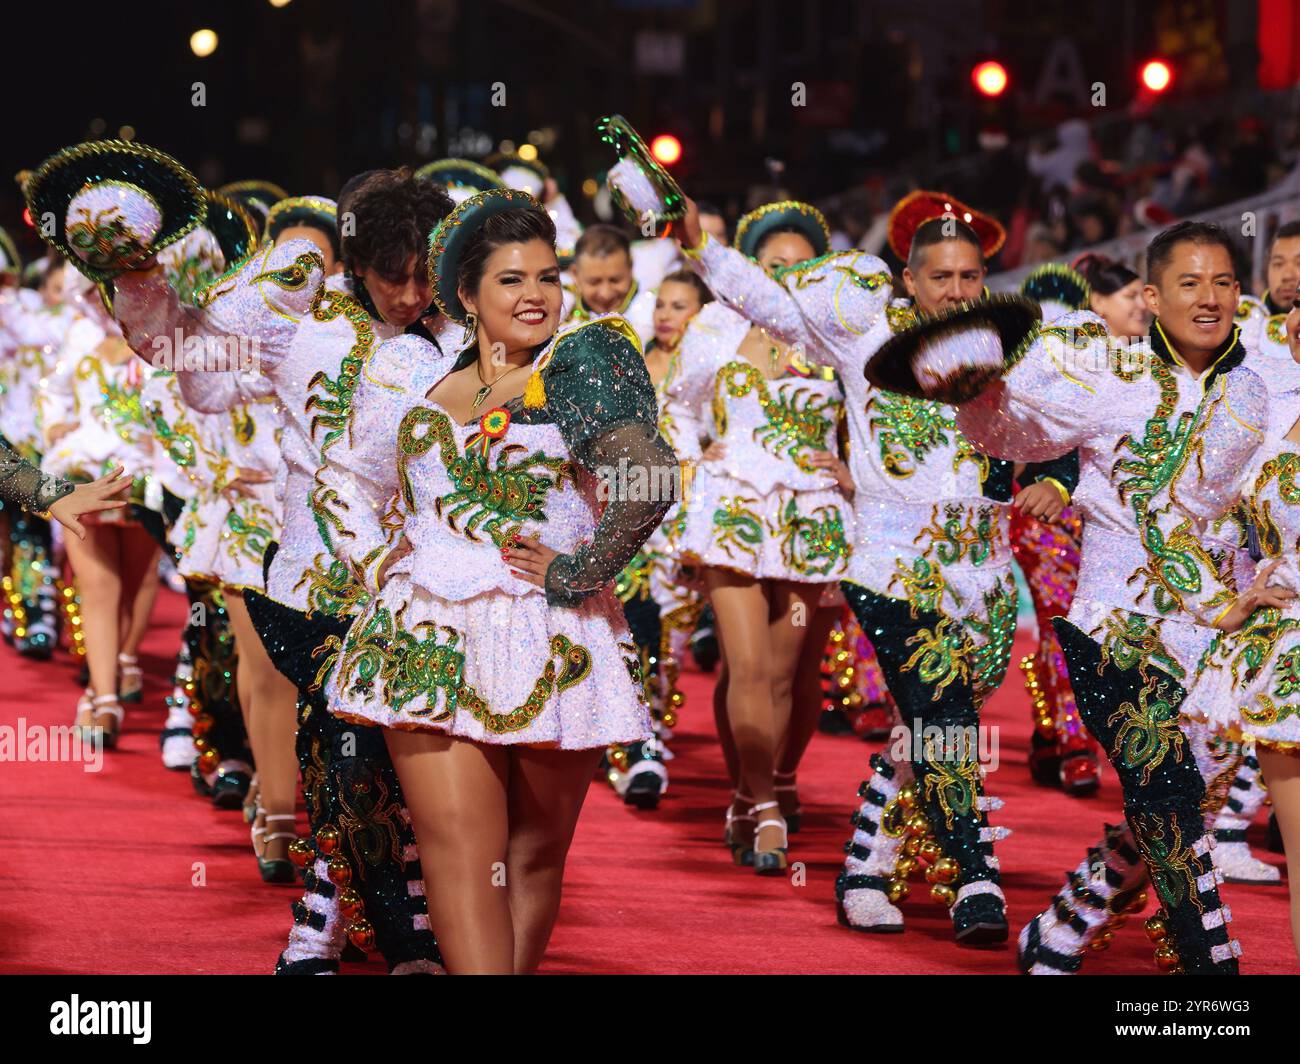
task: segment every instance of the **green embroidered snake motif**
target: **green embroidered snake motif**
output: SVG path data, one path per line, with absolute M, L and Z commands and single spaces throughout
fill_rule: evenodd
M 823 396 L 805 387 L 795 387 L 788 393 L 779 387 L 773 397 L 767 381 L 756 367 L 747 362 L 730 362 L 720 370 L 715 379 L 713 410 L 716 429 L 720 437 L 726 434 L 727 415 L 723 389 L 733 398 L 742 398 L 754 391 L 767 422 L 753 430 L 753 437 L 767 452 L 790 457 L 802 471 L 812 471 L 808 451 L 826 452 L 826 441 L 834 430 L 842 403 L 836 396 Z
M 464 454 L 458 449 L 452 422 L 444 412 L 425 407 L 414 407 L 402 420 L 398 435 L 398 468 L 401 495 L 407 507 L 414 513 L 416 502 L 408 465 L 438 445 L 440 458 L 455 488 L 434 502 L 439 517 L 445 520 L 450 528 L 474 542 L 479 542 L 478 530 L 486 533 L 497 547 L 504 545 L 523 528 L 523 522 L 546 522 L 544 506 L 548 493 L 566 480 L 574 482 L 574 466 L 566 459 L 550 457 L 539 451 L 528 453 L 523 445 L 501 445 L 494 465 L 489 458 L 492 447 L 502 443 L 477 433 L 468 440 Z M 457 527 L 457 519 L 469 513 L 462 527 Z
M 939 524 L 939 504 L 935 505 L 929 525 L 922 529 L 914 541 L 919 546 L 928 536 L 929 542 L 922 553 L 928 557 L 933 553 L 943 565 L 952 565 L 969 555 L 971 565 L 979 566 L 990 557 L 998 527 L 994 507 L 990 506 L 971 509 L 959 503 L 944 504 L 944 523 Z

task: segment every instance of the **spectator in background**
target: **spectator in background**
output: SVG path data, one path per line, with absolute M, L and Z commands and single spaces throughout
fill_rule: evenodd
M 1044 188 L 1049 192 L 1057 189 L 1070 190 L 1080 164 L 1093 157 L 1094 151 L 1087 121 L 1080 119 L 1070 119 L 1057 126 L 1057 147 L 1049 151 L 1041 152 L 1035 147 L 1030 148 L 1026 161 L 1029 172 L 1042 180 Z

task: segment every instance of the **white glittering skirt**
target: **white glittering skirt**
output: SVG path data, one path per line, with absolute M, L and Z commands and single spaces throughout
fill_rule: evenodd
M 1211 730 L 1234 740 L 1254 739 L 1258 745 L 1300 752 L 1300 611 L 1260 611 L 1245 628 L 1235 633 L 1218 633 L 1203 657 L 1182 708 L 1185 717 L 1206 722 Z
M 542 593 L 514 595 L 494 590 L 460 601 L 446 600 L 412 584 L 407 575 L 397 572 L 357 618 L 336 651 L 327 686 L 329 711 L 342 718 L 403 730 L 441 731 L 483 743 L 589 749 L 650 738 L 650 717 L 632 673 L 638 661 L 618 602 L 609 591 L 592 597 L 576 608 L 549 608 Z
M 685 519 L 677 545 L 680 562 L 730 569 L 761 579 L 776 579 L 808 583 L 837 582 L 846 574 L 853 541 L 853 517 L 849 505 L 837 489 L 798 491 L 779 487 L 765 494 L 747 482 L 701 467 L 694 477 L 686 506 Z

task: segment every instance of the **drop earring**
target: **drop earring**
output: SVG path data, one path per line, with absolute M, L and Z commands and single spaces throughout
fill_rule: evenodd
M 470 312 L 467 317 L 465 323 L 465 330 L 461 339 L 461 345 L 462 349 L 467 347 L 476 339 L 478 324 L 476 313 Z

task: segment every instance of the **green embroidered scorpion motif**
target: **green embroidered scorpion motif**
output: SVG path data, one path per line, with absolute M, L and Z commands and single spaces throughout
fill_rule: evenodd
M 905 646 L 918 645 L 900 671 L 906 672 L 916 669 L 921 680 L 927 684 L 933 686 L 932 701 L 937 701 L 946 687 L 958 680 L 969 681 L 971 648 L 970 640 L 962 625 L 944 616 L 933 628 L 923 628 L 907 640 Z
M 963 749 L 945 749 L 950 744 L 933 736 L 926 737 L 925 751 L 924 789 L 927 803 L 937 799 L 944 816 L 946 827 L 952 831 L 956 817 L 976 814 L 977 808 L 976 801 L 980 784 L 980 766 L 971 754 L 969 735 L 962 735 L 956 744 Z M 936 757 L 935 742 L 941 743 L 940 757 Z
M 341 559 L 322 553 L 316 556 L 313 568 L 304 572 L 293 590 L 297 590 L 306 585 L 308 602 L 307 615 L 311 616 L 318 612 L 327 616 L 347 616 L 365 605 L 369 597 L 362 583 Z M 381 548 L 372 552 L 362 564 L 366 564 L 380 553 Z
M 1175 906 L 1187 898 L 1203 913 L 1204 908 L 1196 888 L 1196 875 L 1191 865 L 1196 856 L 1192 846 L 1185 844 L 1179 825 L 1156 814 L 1138 813 L 1135 817 L 1135 835 L 1159 896 L 1164 903 Z M 1171 839 L 1166 832 L 1173 834 Z
M 1266 488 L 1276 479 L 1277 484 L 1277 494 L 1281 501 L 1289 505 L 1300 505 L 1300 489 L 1296 482 L 1296 475 L 1300 468 L 1300 455 L 1288 452 L 1275 456 L 1264 463 L 1250 493 L 1243 506 L 1246 518 L 1257 530 L 1261 551 L 1265 557 L 1276 558 L 1281 556 L 1285 548 L 1281 531 L 1272 513 L 1272 500 L 1263 497 Z
M 1136 666 L 1144 682 L 1150 682 L 1149 666 L 1154 665 L 1179 681 L 1185 679 L 1187 673 L 1164 644 L 1160 631 L 1161 621 L 1152 621 L 1140 614 L 1115 611 L 1106 618 L 1100 630 L 1094 630 L 1091 634 L 1101 645 L 1101 658 L 1097 675 L 1102 676 L 1105 666 L 1113 662 L 1116 668 L 1127 670 Z
M 455 489 L 434 501 L 438 516 L 446 521 L 449 527 L 474 542 L 480 542 L 477 532 L 485 532 L 496 546 L 503 546 L 523 527 L 523 522 L 546 522 L 544 506 L 548 493 L 566 480 L 574 482 L 574 466 L 566 459 L 550 457 L 539 451 L 528 453 L 524 445 L 501 445 L 494 465 L 490 460 L 491 448 L 501 442 L 476 433 L 467 440 L 464 454 L 457 447 L 452 421 L 445 413 L 425 407 L 415 407 L 403 418 L 398 435 L 400 493 L 407 507 L 414 513 L 416 502 L 408 464 L 438 445 L 440 458 Z M 462 527 L 457 526 L 458 518 L 469 514 Z
M 1189 410 L 1181 414 L 1172 430 L 1169 422 L 1178 398 L 1177 385 L 1168 367 L 1158 360 L 1151 360 L 1152 374 L 1160 390 L 1160 396 L 1154 415 L 1147 420 L 1142 441 L 1126 434 L 1117 442 L 1116 451 L 1126 450 L 1129 456 L 1116 459 L 1111 474 L 1117 481 L 1120 473 L 1131 474 L 1117 485 L 1121 502 L 1132 507 L 1150 561 L 1129 579 L 1144 579 L 1145 585 L 1138 597 L 1138 602 L 1153 588 L 1153 604 L 1161 615 L 1181 608 L 1181 595 L 1198 593 L 1202 584 L 1198 558 L 1205 554 L 1190 532 L 1190 522 L 1186 522 L 1167 539 L 1157 523 L 1158 513 L 1150 510 L 1152 498 L 1173 479 L 1185 460 L 1195 414 Z
M 262 505 L 255 505 L 246 517 L 233 508 L 229 513 L 226 522 L 227 533 L 222 537 L 228 539 L 227 551 L 231 558 L 237 558 L 241 553 L 249 560 L 260 563 L 273 536 L 271 514 Z
M 197 446 L 194 427 L 183 418 L 178 418 L 174 425 L 168 424 L 161 404 L 155 402 L 149 405 L 148 414 L 154 436 L 163 447 L 171 461 L 180 468 L 188 468 L 194 466 L 197 456 Z
M 1284 634 L 1300 630 L 1300 620 L 1283 616 L 1278 608 L 1256 609 L 1236 633 L 1218 632 L 1201 659 L 1200 669 L 1221 669 L 1225 662 L 1229 664 L 1234 685 L 1239 687 L 1254 681 L 1276 650 Z
M 1152 773 L 1172 751 L 1176 761 L 1182 762 L 1186 737 L 1179 726 L 1177 707 L 1182 698 L 1181 687 L 1166 697 L 1170 684 L 1152 676 L 1138 691 L 1138 706 L 1126 701 L 1106 720 L 1108 725 L 1120 723 L 1111 754 L 1129 768 L 1143 768 L 1143 785 L 1148 784 Z
M 826 451 L 826 441 L 834 430 L 841 404 L 838 397 L 821 395 L 807 387 L 777 388 L 775 397 L 759 370 L 749 362 L 730 362 L 716 375 L 713 407 L 715 426 L 720 437 L 726 434 L 727 414 L 723 394 L 724 389 L 733 398 L 742 398 L 754 391 L 767 422 L 753 430 L 753 439 L 772 454 L 789 456 L 802 471 L 812 472 L 808 451 Z
M 390 793 L 384 778 L 376 772 L 368 772 L 363 780 L 350 779 L 338 787 L 338 825 L 348 842 L 348 851 L 358 855 L 369 868 L 378 868 L 383 861 L 401 861 L 402 850 L 398 825 L 402 824 L 402 807 Z
M 939 523 L 939 504 L 935 504 L 930 524 L 920 531 L 914 541 L 919 546 L 928 536 L 929 542 L 922 554 L 928 558 L 932 552 L 942 564 L 952 565 L 969 555 L 970 563 L 978 567 L 990 557 L 998 530 L 995 510 L 992 506 L 972 509 L 958 503 L 944 504 L 944 523 Z
M 942 404 L 934 400 L 927 400 L 881 391 L 874 394 L 868 403 L 868 412 L 875 411 L 869 420 L 869 429 L 878 437 L 882 463 L 886 473 L 898 479 L 910 478 L 931 451 L 956 441 L 956 451 L 953 457 L 953 471 L 957 471 L 965 460 L 973 461 L 980 470 L 981 479 L 988 474 L 988 459 L 973 448 L 956 428 L 955 418 L 945 415 Z
M 624 604 L 634 601 L 644 601 L 650 597 L 651 589 L 650 584 L 653 568 L 662 558 L 662 554 L 644 549 L 636 554 L 615 579 L 614 586 L 615 595 Z
M 729 557 L 735 557 L 732 547 L 749 555 L 757 561 L 757 547 L 762 543 L 764 528 L 761 518 L 752 510 L 744 505 L 756 503 L 755 499 L 737 496 L 730 498 L 722 498 L 713 516 L 714 542 Z
M 782 537 L 782 552 L 787 566 L 801 574 L 825 576 L 850 556 L 852 548 L 846 537 L 839 507 L 823 505 L 808 516 L 799 513 L 795 496 L 791 495 L 781 514 L 781 523 L 778 530 Z
M 331 635 L 317 652 L 339 660 L 340 675 L 348 677 L 346 691 L 371 699 L 378 696 L 389 709 L 432 723 L 446 722 L 463 709 L 493 735 L 523 730 L 537 718 L 555 693 L 570 689 L 590 675 L 593 660 L 588 649 L 559 634 L 551 636 L 546 663 L 525 702 L 504 713 L 496 713 L 464 678 L 466 657 L 461 647 L 462 633 L 431 621 L 419 622 L 409 632 L 404 625 L 405 605 L 394 615 L 385 607 L 379 607 L 343 640 Z M 424 697 L 424 708 L 407 708 L 412 701 Z
M 901 559 L 896 561 L 896 571 L 890 581 L 891 592 L 896 584 L 901 584 L 903 589 L 902 597 L 909 602 L 911 617 L 916 620 L 921 612 L 944 613 L 943 602 L 945 594 L 951 594 L 957 606 L 961 605 L 960 597 L 948 587 L 942 569 L 924 555 L 915 559 L 910 569 L 904 565 Z
M 76 376 L 79 381 L 97 377 L 102 401 L 94 407 L 95 415 L 102 418 L 124 440 L 129 441 L 135 438 L 140 428 L 151 429 L 151 421 L 146 417 L 139 389 L 125 390 L 117 381 L 106 378 L 98 357 L 88 356 L 77 365 Z

